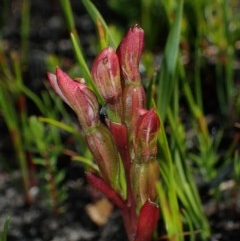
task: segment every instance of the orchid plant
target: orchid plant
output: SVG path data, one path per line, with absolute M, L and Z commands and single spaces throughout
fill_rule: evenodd
M 151 239 L 157 223 L 159 215 L 159 209 L 157 203 L 157 199 L 156 184 L 159 178 L 159 166 L 156 158 L 157 152 L 157 135 L 160 128 L 160 121 L 158 116 L 154 109 L 146 110 L 146 98 L 144 89 L 141 83 L 141 77 L 139 71 L 139 64 L 144 42 L 144 30 L 135 24 L 127 33 L 119 45 L 116 51 L 110 47 L 103 49 L 96 58 L 93 63 L 91 71 L 91 76 L 96 88 L 98 94 L 89 87 L 82 78 L 75 80 L 70 77 L 58 67 L 56 69 L 56 74 L 48 73 L 48 78 L 53 89 L 76 113 L 80 124 L 81 133 L 99 168 L 99 173 L 87 172 L 86 176 L 89 182 L 108 197 L 121 211 L 126 231 L 129 241 L 147 241 Z M 104 119 L 100 115 L 101 110 L 98 96 L 100 96 L 104 102 Z M 124 169 L 124 174 L 125 186 L 124 188 L 120 177 L 121 169 Z

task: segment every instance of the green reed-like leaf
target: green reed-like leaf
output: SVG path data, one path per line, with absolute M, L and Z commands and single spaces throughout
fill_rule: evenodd
M 60 3 L 62 7 L 63 11 L 64 12 L 68 27 L 71 32 L 75 27 L 75 24 L 72 10 L 71 5 L 69 0 L 60 0 Z
M 8 231 L 10 220 L 11 217 L 9 216 L 8 215 L 4 221 L 3 225 L 3 229 L 4 230 L 0 231 L 0 241 L 7 241 L 7 237 Z
M 68 125 L 65 124 L 59 121 L 54 120 L 54 119 L 42 117 L 39 117 L 38 119 L 39 121 L 47 123 L 53 125 L 62 129 L 63 130 L 72 134 L 76 134 L 76 130 Z
M 82 72 L 87 84 L 88 84 L 90 88 L 92 88 L 95 94 L 96 94 L 99 101 L 101 105 L 104 105 L 104 101 L 102 97 L 99 93 L 92 79 L 91 74 L 88 67 L 82 51 L 80 46 L 74 34 L 72 32 L 71 34 L 71 38 L 75 54 L 79 65 L 82 71 Z
M 91 159 L 83 157 L 84 156 L 73 156 L 72 159 L 74 161 L 78 161 L 91 168 L 93 171 L 98 172 L 99 172 L 99 169 L 97 165 L 93 163 L 93 161 Z
M 160 168 L 161 174 L 163 182 L 161 185 L 160 182 L 157 186 L 157 190 L 159 195 L 160 208 L 161 206 L 162 208 L 163 217 L 165 224 L 168 224 L 166 228 L 167 230 L 167 235 L 170 241 L 171 240 L 181 241 L 183 236 L 182 224 L 179 205 L 178 206 L 177 193 L 177 185 L 175 181 L 175 173 L 172 158 L 168 144 L 164 128 L 162 125 L 158 136 L 159 148 L 158 157 Z
M 106 40 L 105 42 L 109 45 L 113 47 L 116 47 L 116 44 L 114 39 L 110 32 L 108 27 L 105 21 L 100 13 L 97 9 L 92 3 L 91 1 L 87 0 L 81 0 L 85 7 L 92 19 L 96 26 L 100 25 L 98 24 L 100 23 L 102 27 L 103 27 L 105 32 Z
M 172 95 L 176 80 L 175 72 L 176 70 L 177 60 L 179 49 L 180 38 L 181 26 L 183 7 L 184 0 L 180 0 L 178 6 L 176 10 L 175 18 L 171 28 L 169 34 L 164 52 L 162 68 L 161 68 L 158 81 L 158 90 L 157 105 L 159 109 L 161 118 L 164 121 L 169 104 L 171 96 Z

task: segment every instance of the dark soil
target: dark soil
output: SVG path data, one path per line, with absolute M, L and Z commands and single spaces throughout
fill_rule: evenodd
M 42 198 L 40 190 L 36 187 L 32 190 L 34 202 L 30 205 L 26 205 L 20 186 L 21 181 L 19 171 L 11 171 L 16 169 L 15 157 L 12 150 L 10 138 L 2 117 L 0 115 L 0 152 L 1 160 L 7 160 L 11 172 L 6 171 L 6 165 L 0 163 L 0 230 L 4 219 L 10 214 L 11 218 L 9 230 L 8 241 L 94 241 L 119 241 L 127 240 L 124 230 L 120 213 L 117 209 L 113 208 L 110 217 L 104 225 L 99 225 L 91 219 L 87 211 L 86 206 L 103 197 L 99 194 L 95 194 L 85 181 L 83 169 L 80 164 L 72 163 L 66 165 L 67 177 L 63 184 L 67 188 L 68 197 L 65 207 L 65 211 L 61 214 L 56 215 L 51 212 Z M 74 56 L 69 38 L 69 33 L 64 22 L 63 16 L 57 0 L 45 1 L 39 0 L 35 0 L 31 2 L 31 12 L 30 55 L 28 65 L 24 73 L 24 77 L 25 83 L 35 91 L 40 91 L 43 87 L 43 81 L 46 77 L 47 67 L 43 59 L 49 54 L 56 54 L 65 58 L 66 60 L 65 64 L 73 62 Z M 238 241 L 240 236 L 240 197 L 236 195 L 240 193 L 237 186 L 231 180 L 228 182 L 221 181 L 221 184 L 231 183 L 230 187 L 222 189 L 221 200 L 214 201 L 213 196 L 209 195 L 209 188 L 204 189 L 202 196 L 204 203 L 204 207 L 212 228 L 212 241 Z M 19 50 L 20 42 L 20 9 L 19 0 L 11 0 L 9 6 L 9 14 L 5 18 L 1 17 L 0 33 L 5 43 L 5 47 L 7 51 L 14 50 Z M 93 35 L 95 35 L 95 30 L 91 22 L 79 0 L 73 0 L 72 3 L 75 11 L 77 27 L 82 36 L 81 40 L 86 53 L 90 61 L 94 57 L 94 53 L 91 47 L 91 40 Z M 106 19 L 112 19 L 117 17 L 104 5 L 99 4 L 99 1 L 95 1 L 98 7 Z M 28 111 L 34 113 L 34 107 Z M 0 6 L 3 6 L 3 1 L 0 0 Z
M 69 180 L 64 184 L 67 186 L 68 200 L 64 206 L 65 210 L 62 214 L 55 214 L 51 212 L 44 201 L 42 200 L 40 195 L 35 196 L 35 200 L 31 206 L 26 205 L 22 193 L 16 187 L 16 183 L 21 182 L 19 173 L 12 173 L 12 176 L 2 172 L 0 174 L 0 223 L 2 229 L 2 224 L 5 218 L 10 215 L 10 221 L 8 241 L 38 241 L 43 240 L 66 241 L 88 241 L 127 240 L 125 234 L 120 214 L 118 210 L 113 210 L 109 219 L 104 225 L 100 226 L 91 220 L 86 210 L 87 205 L 94 202 L 94 200 L 88 185 L 83 184 L 80 178 L 76 180 Z
M 35 194 L 35 199 L 32 205 L 26 205 L 21 191 L 18 187 L 17 183 L 21 182 L 19 173 L 15 172 L 10 175 L 1 170 L 0 175 L 0 228 L 6 217 L 10 215 L 10 223 L 8 237 L 8 241 L 81 241 L 120 241 L 127 240 L 122 221 L 120 212 L 115 208 L 111 211 L 106 223 L 99 225 L 91 219 L 86 207 L 90 204 L 94 204 L 102 196 L 94 191 L 90 186 L 86 184 L 84 178 L 80 177 L 74 180 L 69 177 L 64 185 L 67 187 L 68 199 L 64 206 L 64 212 L 57 215 L 50 210 L 41 196 L 36 187 L 31 191 Z M 224 191 L 223 198 L 217 202 L 210 196 L 203 206 L 208 217 L 212 232 L 211 241 L 238 241 L 240 236 L 240 210 L 239 196 L 235 196 L 238 187 L 232 187 L 233 182 L 229 181 L 230 188 Z M 74 163 L 74 170 L 79 169 L 79 173 L 82 173 L 82 168 Z M 186 234 L 186 240 L 188 240 L 188 234 Z M 160 236 L 158 240 L 162 240 Z

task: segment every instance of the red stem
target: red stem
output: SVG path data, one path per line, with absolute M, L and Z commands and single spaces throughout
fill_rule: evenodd
M 131 161 L 129 150 L 128 139 L 127 134 L 127 130 L 125 125 L 108 121 L 107 121 L 110 130 L 113 136 L 118 150 L 122 158 L 124 167 L 126 180 L 127 188 L 127 193 L 126 208 L 124 212 L 123 213 L 123 217 L 125 228 L 127 232 L 129 240 L 133 240 L 135 234 L 137 229 L 137 224 L 138 218 L 136 212 L 136 205 L 132 190 L 131 183 L 130 173 Z

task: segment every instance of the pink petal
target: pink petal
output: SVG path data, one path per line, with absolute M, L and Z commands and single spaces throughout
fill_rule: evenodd
M 71 106 L 69 102 L 66 97 L 65 97 L 63 93 L 59 87 L 57 80 L 57 76 L 56 75 L 52 73 L 48 73 L 47 76 L 51 86 L 56 93 L 60 96 L 62 100 L 70 106 Z
M 78 88 L 82 89 L 86 87 L 86 85 L 82 83 L 75 81 L 64 72 L 58 67 L 56 68 L 56 72 L 57 82 L 58 86 L 62 93 L 64 95 L 68 102 L 66 103 L 70 103 L 70 106 L 75 110 L 76 103 L 77 101 L 75 95 L 76 92 Z

